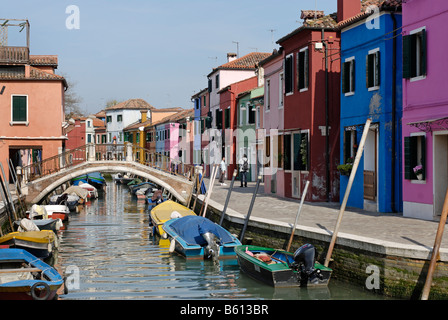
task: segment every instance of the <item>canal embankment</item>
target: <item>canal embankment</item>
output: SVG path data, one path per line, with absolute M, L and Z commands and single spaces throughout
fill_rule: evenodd
M 371 212 L 352 208 L 346 208 L 333 252 L 330 267 L 334 269 L 333 277 L 338 280 L 350 283 L 385 296 L 402 299 L 419 299 L 424 285 L 434 243 L 438 222 L 406 218 L 399 214 Z M 299 206 L 299 200 L 281 198 L 262 193 L 262 185 L 256 197 L 244 237 L 244 241 L 259 245 L 285 249 L 289 241 Z M 312 243 L 319 252 L 319 261 L 324 261 L 339 214 L 339 203 L 305 203 L 299 216 L 290 252 L 307 243 Z M 224 217 L 223 226 L 240 236 L 256 185 L 250 182 L 248 188 L 240 188 L 235 182 Z M 429 299 L 448 299 L 448 240 L 446 236 L 442 240 L 440 255 L 434 275 Z M 215 184 L 208 204 L 206 216 L 219 223 L 227 196 L 229 187 Z M 196 204 L 196 213 L 201 209 L 205 195 L 199 195 Z M 194 204 L 195 196 L 190 203 Z

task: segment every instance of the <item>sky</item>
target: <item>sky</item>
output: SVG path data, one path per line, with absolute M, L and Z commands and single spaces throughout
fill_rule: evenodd
M 59 65 L 56 73 L 65 76 L 71 85 L 72 91 L 81 98 L 80 109 L 88 115 L 103 110 L 108 100 L 122 101 L 140 97 L 156 108 L 181 107 L 187 109 L 192 108 L 191 96 L 207 87 L 207 76 L 214 68 L 226 63 L 228 52 L 239 53 L 239 58 L 251 52 L 271 52 L 278 47 L 276 41 L 301 26 L 301 10 L 323 10 L 325 14 L 336 12 L 337 0 L 283 0 L 279 2 L 264 0 L 122 0 L 32 0 L 10 1 L 2 0 L 0 19 L 28 19 L 30 24 L 30 53 L 36 55 L 57 55 Z M 8 30 L 9 45 L 21 45 L 25 32 L 19 33 L 17 29 Z

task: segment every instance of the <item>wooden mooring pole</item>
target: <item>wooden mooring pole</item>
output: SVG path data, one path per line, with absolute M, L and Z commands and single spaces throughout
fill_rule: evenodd
M 227 210 L 228 205 L 230 198 L 231 193 L 233 188 L 234 182 L 237 175 L 237 169 L 235 169 L 233 173 L 231 183 L 228 192 L 223 210 L 221 214 L 219 225 L 221 226 L 223 222 L 226 210 Z
M 337 221 L 335 229 L 333 233 L 329 248 L 327 252 L 326 258 L 324 264 L 327 268 L 331 258 L 332 253 L 338 233 L 339 229 L 345 209 L 356 172 L 363 152 L 364 146 L 368 133 L 370 127 L 371 119 L 367 119 L 359 146 L 353 165 L 345 193 Z
M 428 270 L 427 276 L 423 290 L 421 300 L 428 300 L 429 295 L 432 283 L 433 276 L 435 269 L 437 261 L 439 258 L 439 252 L 441 244 L 444 228 L 447 220 L 448 210 L 448 188 L 447 190 L 441 216 L 436 235 L 429 267 Z
M 301 212 L 304 200 L 307 193 L 308 188 L 310 181 L 307 181 L 303 192 L 302 195 L 299 208 L 297 213 L 294 225 L 293 225 L 291 234 L 288 245 L 287 246 L 286 251 L 289 251 L 291 246 L 295 231 L 299 216 Z

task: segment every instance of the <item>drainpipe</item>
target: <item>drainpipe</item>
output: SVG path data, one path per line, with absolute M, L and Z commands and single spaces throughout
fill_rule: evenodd
M 393 23 L 393 54 L 392 77 L 393 75 L 392 82 L 392 163 L 391 174 L 392 178 L 391 183 L 391 208 L 393 212 L 397 212 L 396 206 L 395 195 L 395 187 L 396 183 L 395 183 L 396 147 L 396 62 L 397 42 L 396 35 L 397 23 L 396 18 L 393 12 L 391 12 L 391 16 Z
M 326 194 L 327 202 L 331 201 L 330 200 L 330 175 L 329 152 L 329 134 L 328 130 L 329 124 L 329 117 L 328 112 L 329 114 L 328 83 L 328 51 L 327 44 L 324 38 L 324 29 L 322 29 L 322 42 L 324 47 L 325 65 L 325 148 L 326 170 Z

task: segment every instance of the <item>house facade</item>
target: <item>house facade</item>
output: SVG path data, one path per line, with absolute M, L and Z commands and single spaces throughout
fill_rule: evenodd
M 278 132 L 271 145 L 273 149 L 272 156 L 277 158 L 277 172 L 283 169 L 284 181 L 284 193 L 285 197 L 301 198 L 306 181 L 310 181 L 310 186 L 305 199 L 309 201 L 339 201 L 339 176 L 336 169 L 339 161 L 339 81 L 340 65 L 338 60 L 334 58 L 334 54 L 339 50 L 340 43 L 336 20 L 336 15 L 326 15 L 321 11 L 302 11 L 303 25 L 276 42 L 283 48 L 283 104 L 283 132 Z
M 277 146 L 278 136 L 283 135 L 284 127 L 284 99 L 283 88 L 284 84 L 283 55 L 283 50 L 281 47 L 280 50 L 275 50 L 271 56 L 260 62 L 260 66 L 264 68 L 264 103 L 263 112 L 264 144 L 264 153 L 263 162 L 264 168 L 263 172 L 264 180 L 264 189 L 265 193 L 272 193 L 285 198 L 285 185 L 284 172 L 283 168 L 278 168 L 278 158 L 273 155 L 278 153 L 273 150 Z
M 403 180 L 403 216 L 429 220 L 436 220 L 440 217 L 448 185 L 448 93 L 446 89 L 446 78 L 445 73 L 448 69 L 445 54 L 447 45 L 445 41 L 440 40 L 445 38 L 444 26 L 448 17 L 448 3 L 444 1 L 437 1 L 437 5 L 429 5 L 425 2 L 419 1 L 403 1 L 402 7 L 403 13 L 402 45 L 403 49 L 403 72 L 402 76 L 403 104 L 402 132 L 403 140 L 402 176 Z M 421 176 L 417 175 L 413 169 L 421 165 Z
M 194 138 L 192 156 L 192 163 L 195 165 L 202 165 L 202 139 L 205 129 L 205 124 L 207 113 L 207 107 L 208 89 L 206 88 L 196 94 L 192 96 L 192 99 L 194 108 Z
M 142 99 L 131 99 L 112 106 L 108 107 L 104 110 L 106 114 L 106 121 L 107 143 L 113 143 L 122 144 L 125 142 L 123 133 L 123 129 L 134 123 L 139 121 L 141 118 L 141 110 L 147 111 L 147 118 L 152 120 L 152 110 L 156 109 L 148 103 Z
M 22 167 L 56 155 L 63 151 L 66 138 L 62 130 L 65 124 L 64 103 L 64 93 L 67 88 L 66 80 L 54 72 L 58 66 L 58 57 L 54 55 L 29 55 L 29 49 L 29 37 L 25 47 L 10 47 L 6 44 L 0 47 L 0 106 L 0 117 L 1 131 L 0 160 L 7 174 L 10 158 L 14 168 L 18 166 Z M 0 23 L 4 24 L 13 30 L 15 21 L 10 22 L 2 20 Z M 29 23 L 25 19 L 24 24 L 29 35 Z
M 245 83 L 237 89 L 228 87 L 231 85 L 256 76 L 256 64 L 271 54 L 265 53 L 253 52 L 239 58 L 234 54 L 227 54 L 228 62 L 214 69 L 208 76 L 209 109 L 211 120 L 211 127 L 208 131 L 209 146 L 207 150 L 207 157 L 206 161 L 208 164 L 220 162 L 223 156 L 225 156 L 230 166 L 228 168 L 228 178 L 230 177 L 235 167 L 236 156 L 235 149 L 235 144 L 232 144 L 233 138 L 230 138 L 235 128 L 236 113 L 235 103 L 236 95 L 243 91 L 250 89 L 250 87 L 244 88 Z M 225 125 L 225 113 L 229 113 L 227 119 L 230 120 L 228 133 L 223 132 L 223 125 Z M 228 150 L 229 154 L 224 154 Z M 256 87 L 256 84 L 251 87 Z M 229 109 L 229 111 L 224 110 Z
M 401 124 L 402 106 L 401 83 L 401 36 L 399 31 L 402 24 L 401 5 L 391 5 L 383 1 L 377 1 L 378 8 L 375 12 L 363 6 L 359 15 L 339 23 L 341 30 L 341 101 L 340 164 L 353 163 L 367 117 L 372 120 L 365 144 L 362 157 L 355 176 L 347 205 L 376 212 L 402 212 L 402 204 L 400 164 L 401 160 Z M 340 193 L 344 194 L 347 186 L 349 175 L 340 174 Z M 374 16 L 376 27 L 371 22 Z M 370 0 L 369 5 L 375 3 Z

